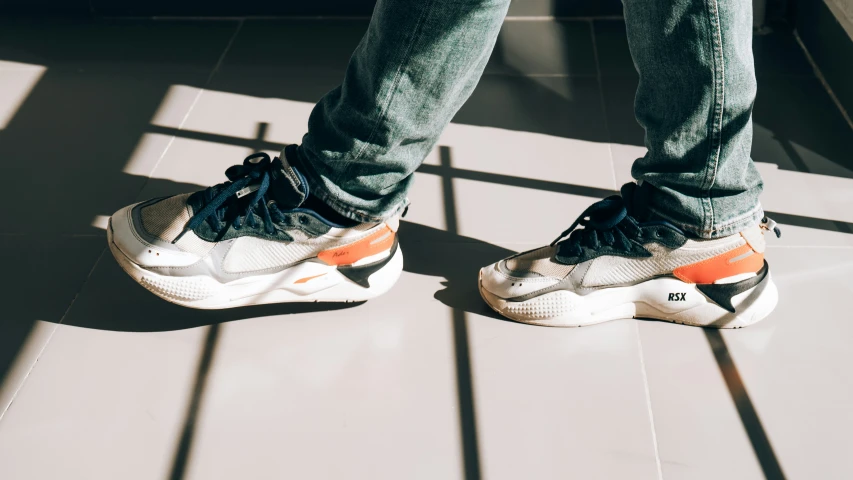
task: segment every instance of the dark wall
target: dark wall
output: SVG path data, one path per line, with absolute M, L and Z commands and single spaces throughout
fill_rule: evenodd
M 239 16 L 250 15 L 321 16 L 370 16 L 376 0 L 0 0 L 0 12 L 8 14 L 100 15 L 161 16 L 167 15 L 184 16 Z M 510 15 L 527 16 L 588 16 L 621 15 L 621 0 L 514 0 L 510 10 Z

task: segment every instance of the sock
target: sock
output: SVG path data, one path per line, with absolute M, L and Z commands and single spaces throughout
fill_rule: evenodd
M 324 218 L 329 221 L 345 227 L 353 227 L 360 224 L 360 222 L 345 217 L 334 210 L 321 200 L 313 195 L 309 194 L 308 198 L 300 206 L 300 208 L 306 208 L 314 211 Z
M 324 218 L 329 221 L 345 227 L 353 227 L 361 223 L 343 216 L 333 209 L 320 199 L 309 193 L 308 197 L 301 203 L 300 208 L 306 208 L 314 211 Z M 296 144 L 291 144 L 284 148 L 284 160 L 293 166 L 298 168 L 299 162 L 298 153 Z

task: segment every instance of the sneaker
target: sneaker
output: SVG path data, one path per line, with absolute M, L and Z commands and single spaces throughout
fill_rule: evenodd
M 545 326 L 583 326 L 623 318 L 648 318 L 690 325 L 726 328 L 738 328 L 756 323 L 771 313 L 779 298 L 764 257 L 765 244 L 764 231 L 773 230 L 779 237 L 780 231 L 771 220 L 765 219 L 760 225 L 731 236 L 709 240 L 689 238 L 682 230 L 667 222 L 638 222 L 622 198 L 631 199 L 637 186 L 632 183 L 623 187 L 621 196 L 611 196 L 590 206 L 574 223 L 549 246 L 518 254 L 481 269 L 479 277 L 479 288 L 483 298 L 495 312 L 514 321 Z
M 388 291 L 401 275 L 403 259 L 397 240 L 399 217 L 380 223 L 340 225 L 329 220 L 307 206 L 308 188 L 304 177 L 286 161 L 259 152 L 225 171 L 229 181 L 195 193 L 155 199 L 122 208 L 110 218 L 108 230 L 109 248 L 119 264 L 133 279 L 159 297 L 182 306 L 204 309 L 217 309 L 261 304 L 295 302 L 356 302 L 370 299 Z

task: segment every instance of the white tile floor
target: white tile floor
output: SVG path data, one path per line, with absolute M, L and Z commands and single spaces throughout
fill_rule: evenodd
M 853 325 L 846 301 L 853 291 L 853 135 L 785 32 L 755 39 L 759 82 L 754 156 L 767 182 L 764 206 L 781 220 L 784 238 L 771 244 L 769 257 L 782 297 L 776 313 L 750 329 L 719 332 L 645 321 L 623 321 L 582 329 L 540 329 L 500 320 L 483 306 L 473 282 L 478 267 L 515 251 L 551 241 L 581 210 L 628 179 L 631 160 L 643 153 L 641 133 L 631 117 L 631 93 L 636 85 L 620 21 L 507 22 L 484 79 L 417 175 L 412 208 L 400 234 L 408 260 L 402 279 L 389 295 L 359 306 L 269 306 L 218 312 L 190 311 L 158 300 L 127 278 L 104 250 L 103 219 L 134 200 L 193 190 L 222 181 L 224 169 L 258 148 L 272 152 L 301 138 L 313 102 L 340 80 L 349 54 L 365 27 L 364 21 L 289 21 L 133 21 L 4 23 L 0 31 L 0 169 L 7 181 L 1 191 L 0 257 L 9 274 L 3 284 L 0 323 L 0 479 L 386 479 L 659 478 L 672 479 L 853 479 L 853 348 Z

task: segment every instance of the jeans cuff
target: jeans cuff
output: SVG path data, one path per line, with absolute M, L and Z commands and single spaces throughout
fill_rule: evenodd
M 746 213 L 739 215 L 724 222 L 716 222 L 712 225 L 706 228 L 693 224 L 689 224 L 682 222 L 676 220 L 650 206 L 648 208 L 649 212 L 652 216 L 671 223 L 678 227 L 687 233 L 703 239 L 711 239 L 724 237 L 736 234 L 748 228 L 758 224 L 764 216 L 763 208 L 758 204 Z
M 295 166 L 303 176 L 307 182 L 309 194 L 319 199 L 333 210 L 344 217 L 360 223 L 378 223 L 401 213 L 406 209 L 409 203 L 408 199 L 381 213 L 370 212 L 359 208 L 340 200 L 328 187 L 324 180 L 318 175 L 314 169 L 308 167 L 297 147 L 291 150 L 292 154 L 288 156 L 285 152 L 286 148 L 282 150 L 281 157 L 286 158 L 288 162 Z

